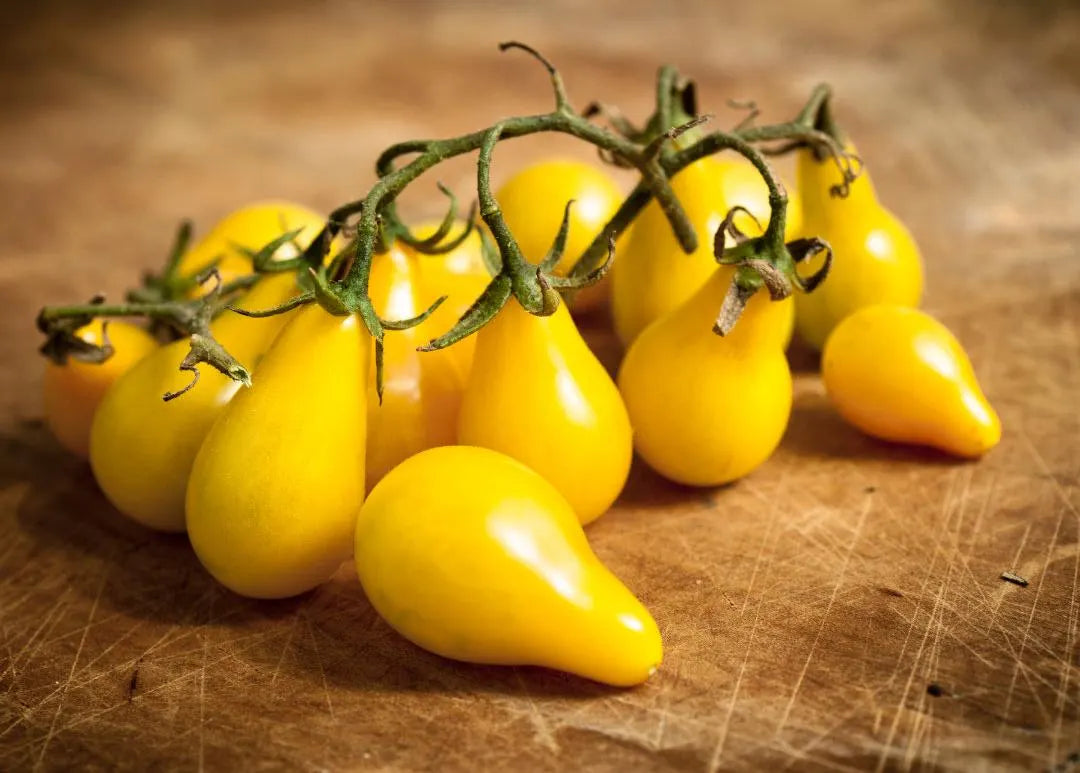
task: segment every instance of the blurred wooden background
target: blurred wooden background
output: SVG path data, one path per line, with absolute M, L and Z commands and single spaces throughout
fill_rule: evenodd
M 1080 754 L 1077 576 L 1080 485 L 1080 15 L 1074 3 L 956 0 L 885 3 L 697 3 L 179 2 L 48 2 L 5 8 L 0 60 L 0 387 L 0 769 L 438 769 L 903 770 L 1076 769 Z M 839 118 L 856 138 L 885 201 L 912 227 L 927 257 L 929 307 L 959 334 L 1007 428 L 1002 446 L 976 465 L 873 442 L 841 424 L 828 409 L 813 373 L 801 373 L 791 428 L 775 458 L 748 479 L 721 491 L 694 491 L 667 484 L 640 467 L 616 509 L 588 530 L 598 553 L 654 610 L 668 645 L 663 670 L 639 690 L 614 691 L 538 670 L 478 668 L 443 661 L 406 644 L 376 618 L 349 572 L 307 597 L 274 605 L 244 601 L 216 586 L 201 570 L 183 539 L 155 536 L 123 521 L 97 493 L 86 467 L 65 456 L 41 428 L 34 314 L 40 305 L 123 291 L 143 268 L 161 261 L 180 216 L 206 227 L 236 205 L 271 195 L 327 208 L 366 191 L 377 151 L 399 139 L 464 133 L 508 115 L 549 109 L 546 75 L 524 54 L 498 54 L 497 41 L 517 38 L 537 46 L 559 65 L 577 106 L 600 97 L 640 119 L 649 110 L 656 66 L 670 61 L 699 81 L 703 107 L 728 126 L 741 118 L 724 99 L 755 98 L 767 120 L 791 115 L 819 79 L 835 85 Z M 509 142 L 496 158 L 496 177 L 526 160 L 554 153 L 593 157 L 564 137 Z M 432 178 L 407 196 L 408 211 L 427 215 L 440 204 Z M 464 158 L 437 175 L 464 194 L 472 186 L 473 161 Z M 611 364 L 619 357 L 600 317 L 588 332 Z M 1009 568 L 1031 580 L 1023 589 L 998 579 Z

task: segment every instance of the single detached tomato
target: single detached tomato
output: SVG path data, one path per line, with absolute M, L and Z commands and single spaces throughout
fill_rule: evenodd
M 632 456 L 632 433 L 626 409 L 611 378 L 586 345 L 564 305 L 545 318 L 529 314 L 512 298 L 489 324 L 479 331 L 476 354 L 460 413 L 458 437 L 460 443 L 490 448 L 514 457 L 545 477 L 572 505 L 582 523 L 589 523 L 607 510 L 619 494 L 627 478 Z
M 524 168 L 508 180 L 495 194 L 505 219 L 525 257 L 532 263 L 539 263 L 545 256 L 559 231 L 567 202 L 572 200 L 566 249 L 554 273 L 565 275 L 617 211 L 624 197 L 618 187 L 602 169 L 581 161 L 558 159 L 549 159 Z M 605 280 L 577 293 L 573 301 L 573 311 L 585 311 L 600 304 L 605 298 L 607 284 Z
M 387 331 L 384 337 L 383 394 L 380 404 L 374 383 L 368 385 L 367 485 L 368 490 L 392 468 L 405 459 L 426 448 L 455 443 L 458 415 L 467 376 L 452 348 L 420 353 L 416 349 L 443 331 L 432 330 L 430 318 L 419 326 L 400 331 Z M 421 304 L 419 298 L 433 294 L 425 291 L 422 274 L 423 262 L 438 257 L 407 254 L 395 245 L 389 252 L 373 256 L 369 281 L 369 294 L 378 313 L 385 319 L 399 320 L 412 318 L 423 312 L 428 304 Z
M 196 387 L 168 403 L 161 398 L 167 393 L 176 392 L 191 384 L 192 374 L 178 370 L 190 346 L 186 339 L 159 348 L 134 366 L 110 387 L 94 417 L 90 438 L 90 461 L 94 476 L 105 495 L 121 513 L 151 528 L 167 531 L 184 531 L 184 495 L 192 463 L 205 435 L 225 406 L 241 386 L 208 365 L 198 365 L 200 377 Z M 250 371 L 282 327 L 295 312 L 253 320 L 225 310 L 210 326 L 215 338 Z M 300 292 L 291 273 L 267 275 L 238 304 L 253 311 L 274 307 Z
M 315 304 L 301 310 L 282 331 L 252 375 L 253 386 L 238 393 L 221 414 L 200 447 L 191 470 L 186 499 L 186 522 L 191 543 L 201 562 L 218 581 L 238 594 L 259 598 L 282 598 L 302 593 L 326 581 L 351 554 L 356 517 L 364 497 L 366 425 L 365 386 L 367 382 L 370 336 L 357 316 L 333 316 Z
M 670 182 L 698 236 L 698 247 L 690 256 L 683 252 L 663 211 L 655 201 L 651 201 L 638 217 L 613 265 L 612 311 L 615 330 L 626 347 L 651 323 L 683 303 L 714 275 L 716 267 L 712 239 L 728 211 L 738 204 L 759 215 L 763 226 L 767 224 L 769 211 L 767 192 L 755 170 L 746 162 L 718 157 L 706 157 L 681 170 Z M 737 213 L 735 223 L 750 235 L 759 230 L 744 213 Z M 798 206 L 789 206 L 786 222 L 788 233 L 793 233 L 792 223 L 799 224 Z M 785 300 L 784 313 L 793 321 L 793 303 Z
M 638 600 L 593 554 L 572 507 L 545 479 L 515 460 L 487 449 L 451 445 L 424 451 L 393 469 L 372 491 L 357 520 L 355 550 L 357 574 L 372 605 L 400 634 L 422 647 L 443 656 L 476 663 L 547 666 L 613 685 L 628 686 L 645 681 L 662 662 L 661 638 L 655 622 Z
M 879 202 L 867 172 L 851 183 L 847 198 L 834 197 L 829 190 L 841 182 L 840 172 L 832 159 L 818 160 L 810 148 L 799 150 L 797 165 L 798 190 L 802 193 L 804 214 L 803 230 L 806 236 L 824 238 L 834 251 L 831 268 L 823 283 L 812 293 L 798 295 L 796 299 L 796 327 L 800 336 L 813 348 L 821 350 L 834 327 L 848 315 L 865 306 L 880 304 L 915 306 L 919 304 L 923 286 L 922 262 L 917 245 L 906 227 Z M 818 269 L 822 257 L 809 262 L 805 270 L 812 273 Z
M 900 306 L 880 305 L 861 308 L 840 321 L 826 343 L 822 361 L 822 375 L 829 399 L 846 420 L 868 434 L 890 441 L 927 445 L 961 457 L 979 457 L 995 446 L 1001 438 L 1001 422 L 982 392 L 970 362 L 959 342 L 944 325 L 917 309 Z
M 645 461 L 661 475 L 679 483 L 702 486 L 720 485 L 744 476 L 764 462 L 775 450 L 787 426 L 792 402 L 792 381 L 784 350 L 790 317 L 784 304 L 771 301 L 764 289 L 753 296 L 732 331 L 722 338 L 711 330 L 734 273 L 730 267 L 718 267 L 705 285 L 674 311 L 651 324 L 634 340 L 620 368 L 617 380 L 634 428 L 634 446 Z
M 284 244 L 275 255 L 275 259 L 289 259 L 298 255 L 297 246 L 304 248 L 319 234 L 326 221 L 325 217 L 301 205 L 277 200 L 250 204 L 231 213 L 219 222 L 182 257 L 177 269 L 179 276 L 193 276 L 216 261 L 222 280 L 226 282 L 252 272 L 252 263 L 245 251 L 257 251 L 270 242 L 288 232 L 301 229 L 293 243 Z M 192 294 L 197 295 L 202 293 L 197 287 Z
M 46 424 L 61 445 L 74 454 L 83 458 L 89 457 L 90 430 L 94 414 L 109 387 L 135 364 L 157 348 L 156 340 L 141 327 L 125 322 L 96 320 L 77 331 L 77 335 L 88 343 L 100 346 L 104 343 L 103 326 L 107 324 L 108 338 L 115 352 L 102 363 L 82 362 L 70 356 L 63 366 L 47 360 L 43 381 L 43 398 Z

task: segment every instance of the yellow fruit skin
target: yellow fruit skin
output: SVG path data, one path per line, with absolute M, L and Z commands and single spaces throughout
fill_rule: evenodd
M 922 260 L 917 246 L 909 231 L 894 215 L 879 203 L 867 172 L 851 183 L 848 198 L 833 197 L 829 190 L 841 182 L 840 174 L 833 160 L 818 161 L 810 149 L 799 150 L 797 165 L 798 189 L 802 192 L 804 217 L 803 230 L 804 236 L 825 238 L 834 252 L 831 268 L 824 282 L 813 293 L 796 293 L 796 328 L 801 338 L 816 350 L 821 350 L 834 327 L 848 315 L 863 307 L 878 304 L 918 306 L 923 288 Z M 799 270 L 806 276 L 817 270 L 824 258 L 820 256 Z
M 435 255 L 424 255 L 403 244 L 398 245 L 399 251 L 416 259 L 412 263 L 413 283 L 417 301 L 418 313 L 429 307 L 438 297 L 447 296 L 445 300 L 417 330 L 417 339 L 425 337 L 417 346 L 448 331 L 481 295 L 492 278 L 483 260 L 479 235 L 475 230 L 462 244 L 448 253 Z M 443 350 L 456 364 L 459 372 L 464 379 L 470 371 L 475 350 L 476 336 L 469 336 Z M 439 223 L 427 222 L 413 229 L 417 237 L 424 238 L 434 233 Z M 458 222 L 451 231 L 448 240 L 456 237 L 464 226 Z
M 300 594 L 327 580 L 350 555 L 357 513 L 363 501 L 366 424 L 365 388 L 371 339 L 357 316 L 334 317 L 316 305 L 302 309 L 284 329 L 253 373 L 253 386 L 236 395 L 206 437 L 192 467 L 186 498 L 187 529 L 195 552 L 208 571 L 221 583 L 240 595 L 259 598 L 282 598 Z
M 182 257 L 177 270 L 179 276 L 193 276 L 215 261 L 223 283 L 252 272 L 252 261 L 242 250 L 256 251 L 283 234 L 298 229 L 303 229 L 294 241 L 305 248 L 321 230 L 326 221 L 325 217 L 301 205 L 285 201 L 270 200 L 250 204 L 231 213 L 221 220 Z M 292 244 L 285 244 L 277 252 L 274 259 L 288 259 L 296 256 L 298 252 Z M 202 294 L 200 287 L 191 291 L 194 296 Z
M 372 491 L 357 521 L 355 556 L 358 576 L 373 606 L 399 633 L 422 647 L 443 656 L 475 663 L 546 666 L 619 687 L 643 683 L 662 662 L 661 638 L 655 622 L 638 600 L 593 554 L 571 506 L 548 482 L 515 460 L 487 449 L 454 446 L 433 449 L 414 456 L 387 475 Z
M 618 209 L 623 197 L 619 189 L 604 171 L 586 163 L 570 160 L 546 160 L 519 171 L 498 190 L 496 197 L 505 220 L 527 260 L 537 264 L 545 257 L 559 230 L 567 202 L 573 198 L 566 248 L 555 272 L 564 276 Z
M 618 209 L 623 199 L 620 189 L 602 168 L 581 161 L 561 159 L 548 159 L 521 170 L 503 185 L 496 195 L 505 219 L 526 258 L 535 264 L 544 258 L 559 230 L 567 201 L 574 200 L 571 210 L 566 248 L 555 270 L 556 274 L 565 276 Z M 576 293 L 570 302 L 572 313 L 585 313 L 602 305 L 610 292 L 609 277 Z
M 792 403 L 792 380 L 784 353 L 789 315 L 783 304 L 770 301 L 764 290 L 754 294 L 733 330 L 723 338 L 711 332 L 713 323 L 732 279 L 732 269 L 722 266 L 696 294 L 675 310 L 653 323 L 634 341 L 621 365 L 617 380 L 634 428 L 634 447 L 649 465 L 668 479 L 688 485 L 711 486 L 730 482 L 751 472 L 772 454 L 786 429 Z
M 46 424 L 61 445 L 72 453 L 85 459 L 89 457 L 90 433 L 94 415 L 109 387 L 133 366 L 156 349 L 158 345 L 155 339 L 142 328 L 122 321 L 109 321 L 107 331 L 114 353 L 102 363 L 81 362 L 71 356 L 63 366 L 47 360 L 43 379 L 43 400 Z M 97 320 L 79 329 L 76 334 L 86 342 L 99 346 L 103 344 L 103 320 Z
M 368 490 L 391 469 L 406 458 L 427 448 L 456 442 L 458 416 L 466 380 L 460 364 L 460 354 L 452 352 L 452 348 L 418 353 L 417 348 L 435 336 L 430 318 L 419 326 L 401 331 L 389 331 L 384 338 L 383 395 L 380 404 L 373 377 L 368 389 L 367 486 Z M 421 278 L 422 262 L 437 257 L 410 255 L 395 247 L 386 253 L 373 256 L 368 292 L 377 312 L 385 319 L 396 320 L 412 318 L 425 310 L 418 299 L 427 294 Z
M 717 265 L 713 251 L 713 237 L 731 207 L 739 203 L 758 216 L 762 226 L 767 226 L 769 215 L 767 188 L 749 162 L 723 157 L 706 157 L 690 165 L 674 176 L 670 183 L 698 236 L 698 247 L 690 256 L 683 252 L 664 213 L 655 201 L 651 201 L 639 215 L 620 249 L 612 268 L 612 315 L 616 333 L 627 348 L 647 326 L 688 299 L 713 275 Z M 786 235 L 796 234 L 801 222 L 801 208 L 796 197 L 789 204 L 785 225 Z M 760 233 L 753 220 L 741 213 L 736 215 L 736 224 L 749 235 Z M 795 314 L 792 307 L 786 314 Z
M 896 442 L 927 445 L 960 457 L 979 457 L 997 445 L 1001 436 L 1001 422 L 982 392 L 967 355 L 951 332 L 928 314 L 909 307 L 881 305 L 862 308 L 842 320 L 827 341 L 822 360 L 822 374 L 829 399 L 845 420 L 872 436 Z
M 178 391 L 191 383 L 192 375 L 178 369 L 189 348 L 186 338 L 159 348 L 134 366 L 109 389 L 95 415 L 90 434 L 90 461 L 94 476 L 105 495 L 121 513 L 150 528 L 165 531 L 184 531 L 184 492 L 195 455 L 215 419 L 241 386 L 207 365 L 199 365 L 199 383 L 187 393 L 167 403 L 161 399 L 165 393 Z M 251 369 L 285 323 L 295 312 L 253 320 L 226 310 L 211 326 L 216 339 L 247 368 Z M 292 274 L 275 274 L 260 281 L 238 304 L 245 308 L 256 310 L 274 307 L 299 292 Z
M 513 298 L 479 334 L 475 358 L 460 412 L 458 442 L 497 450 L 524 463 L 552 483 L 571 504 L 582 523 L 590 523 L 608 509 L 620 493 L 629 473 L 632 454 L 632 433 L 626 409 L 613 381 L 586 345 L 564 305 L 548 318 L 529 315 Z

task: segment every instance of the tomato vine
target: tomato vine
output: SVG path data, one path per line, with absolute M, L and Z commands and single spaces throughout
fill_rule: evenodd
M 162 276 L 151 277 L 123 303 L 106 304 L 100 296 L 85 304 L 45 307 L 36 322 L 47 338 L 42 353 L 61 363 L 69 356 L 98 362 L 108 356 L 108 341 L 95 348 L 79 339 L 75 331 L 97 317 L 146 316 L 190 337 L 191 349 L 180 368 L 198 374 L 197 365 L 206 363 L 233 379 L 250 384 L 249 371 L 213 338 L 208 323 L 225 308 L 249 316 L 267 316 L 316 301 L 333 315 L 359 314 L 375 342 L 377 379 L 380 391 L 384 331 L 408 328 L 421 323 L 443 299 L 412 320 L 387 320 L 377 314 L 367 291 L 372 258 L 396 238 L 424 253 L 441 253 L 455 248 L 476 228 L 474 204 L 464 232 L 447 241 L 458 211 L 456 196 L 439 184 L 450 205 L 440 227 L 429 238 L 417 238 L 397 214 L 396 197 L 423 173 L 454 156 L 478 151 L 477 182 L 478 211 L 490 234 L 480 231 L 486 261 L 498 269 L 487 288 L 451 329 L 420 348 L 427 351 L 450 346 L 488 323 L 512 295 L 530 314 L 553 314 L 563 292 L 573 292 L 601 279 L 613 259 L 615 240 L 652 198 L 658 202 L 684 251 L 693 252 L 699 239 L 670 184 L 671 177 L 696 160 L 725 150 L 740 154 L 752 164 L 767 184 L 771 217 L 763 235 L 749 239 L 734 226 L 732 209 L 713 239 L 717 262 L 738 266 L 714 329 L 721 336 L 731 330 L 749 297 L 763 287 L 777 300 L 796 289 L 810 292 L 828 271 L 829 246 L 816 238 L 783 242 L 787 193 L 765 158 L 807 145 L 836 162 L 843 182 L 834 193 L 842 196 L 861 171 L 859 159 L 845 150 L 828 109 L 832 91 L 824 84 L 815 88 L 795 119 L 755 127 L 756 108 L 732 130 L 702 133 L 698 127 L 713 117 L 697 115 L 695 86 L 670 65 L 659 68 L 655 111 L 643 129 L 637 129 L 615 109 L 595 102 L 579 113 L 573 107 L 559 71 L 541 53 L 521 42 L 500 43 L 500 50 L 521 49 L 535 58 L 549 72 L 555 107 L 548 113 L 509 117 L 487 128 L 454 138 L 403 141 L 384 150 L 375 162 L 379 179 L 363 198 L 348 202 L 331 212 L 321 233 L 295 258 L 274 261 L 275 251 L 296 234 L 285 234 L 252 254 L 252 273 L 223 284 L 212 267 L 196 278 L 174 276 L 190 231 L 183 225 Z M 547 256 L 535 266 L 525 259 L 491 192 L 490 170 L 495 147 L 501 140 L 545 132 L 567 133 L 596 147 L 604 161 L 636 170 L 641 179 L 564 278 L 552 272 L 565 248 L 570 202 Z M 229 302 L 266 272 L 295 271 L 303 275 L 307 290 L 281 306 L 256 312 L 236 310 Z M 794 265 L 818 252 L 826 252 L 824 267 L 814 276 L 803 279 Z M 324 265 L 335 236 L 347 234 L 349 243 L 328 266 Z M 184 294 L 196 282 L 214 282 L 213 290 L 194 300 Z M 606 117 L 611 128 L 592 122 L 597 116 Z

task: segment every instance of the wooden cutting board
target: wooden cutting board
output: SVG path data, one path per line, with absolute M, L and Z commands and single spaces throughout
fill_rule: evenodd
M 51 3 L 10 14 L 0 58 L 0 356 L 0 769 L 295 769 L 1048 770 L 1080 770 L 1080 662 L 1077 657 L 1080 493 L 1080 21 L 1071 4 L 944 2 L 673 5 L 611 0 L 587 4 L 296 3 Z M 248 602 L 221 589 L 201 569 L 183 538 L 154 535 L 121 519 L 97 492 L 86 466 L 64 454 L 42 428 L 34 315 L 40 305 L 120 292 L 164 256 L 177 218 L 192 216 L 203 229 L 235 205 L 276 194 L 326 209 L 366 191 L 377 151 L 400 139 L 463 133 L 509 114 L 549 109 L 544 73 L 524 56 L 496 53 L 495 42 L 511 37 L 537 45 L 560 65 L 577 106 L 599 97 L 640 118 L 648 110 L 655 67 L 668 60 L 699 79 L 703 104 L 723 126 L 740 120 L 724 99 L 755 97 L 768 120 L 791 116 L 816 80 L 834 83 L 839 117 L 857 139 L 884 200 L 909 224 L 925 250 L 929 308 L 957 332 L 1006 428 L 1001 446 L 977 464 L 874 442 L 841 423 L 828 407 L 808 356 L 796 354 L 797 396 L 789 430 L 776 456 L 746 480 L 714 491 L 667 484 L 639 464 L 618 506 L 587 531 L 598 554 L 648 603 L 665 636 L 666 660 L 658 675 L 637 690 L 613 690 L 543 670 L 467 666 L 443 660 L 407 644 L 376 617 L 349 570 L 306 597 L 279 603 Z M 509 142 L 496 156 L 496 177 L 530 159 L 554 153 L 592 158 L 592 151 L 560 138 Z M 602 314 L 582 323 L 607 364 L 618 363 L 617 348 Z M 430 174 L 405 201 L 417 214 L 435 212 L 439 202 Z M 437 177 L 468 196 L 474 168 L 465 158 Z M 1027 578 L 1026 588 L 999 579 L 1006 570 Z

